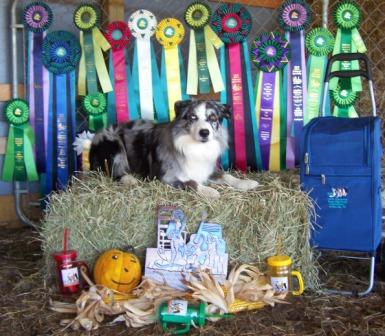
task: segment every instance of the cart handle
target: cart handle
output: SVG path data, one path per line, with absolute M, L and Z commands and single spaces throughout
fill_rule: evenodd
M 377 113 L 374 92 L 373 79 L 372 72 L 369 60 L 366 54 L 360 53 L 340 53 L 342 54 L 337 54 L 331 57 L 327 64 L 326 72 L 324 82 L 324 89 L 322 103 L 320 110 L 320 116 L 325 116 L 326 101 L 329 90 L 329 80 L 334 77 L 343 78 L 350 78 L 359 76 L 361 77 L 365 77 L 368 81 L 370 97 L 371 98 L 372 112 L 373 116 L 377 116 Z M 337 61 L 363 61 L 365 65 L 365 69 L 355 70 L 335 71 L 331 71 L 333 63 Z
M 340 53 L 342 54 L 337 54 L 331 57 L 327 65 L 326 73 L 324 82 L 329 82 L 330 79 L 334 77 L 343 78 L 350 78 L 360 76 L 364 77 L 371 81 L 372 79 L 372 72 L 367 55 L 362 53 Z M 365 65 L 365 70 L 352 70 L 340 71 L 342 70 L 336 71 L 331 71 L 333 63 L 337 61 L 363 61 Z

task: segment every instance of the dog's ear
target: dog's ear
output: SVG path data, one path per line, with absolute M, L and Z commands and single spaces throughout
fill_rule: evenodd
M 223 108 L 222 112 L 224 117 L 224 118 L 229 119 L 231 119 L 232 111 L 232 109 L 230 105 L 228 104 L 222 104 Z
M 222 118 L 230 119 L 231 117 L 231 106 L 228 104 L 224 104 L 217 102 L 216 103 L 216 104 L 220 113 Z
M 181 115 L 187 106 L 188 107 L 191 103 L 193 101 L 189 100 L 179 100 L 181 101 L 176 101 L 174 105 L 174 108 L 176 116 L 177 117 Z

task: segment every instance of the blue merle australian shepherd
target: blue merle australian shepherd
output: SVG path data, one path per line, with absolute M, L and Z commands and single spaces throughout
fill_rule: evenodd
M 217 167 L 217 161 L 221 154 L 227 147 L 228 137 L 227 130 L 221 126 L 222 119 L 231 117 L 229 107 L 214 101 L 180 101 L 175 104 L 176 117 L 172 122 L 160 124 L 142 120 L 132 121 L 115 126 L 111 126 L 97 133 L 93 139 L 90 151 L 90 164 L 92 170 L 102 169 L 105 173 L 110 173 L 113 178 L 127 184 L 133 184 L 137 181 L 134 176 L 151 179 L 156 178 L 165 183 L 175 187 L 187 189 L 191 188 L 208 197 L 219 197 L 218 191 L 206 185 L 208 182 L 226 184 L 240 190 L 247 190 L 255 188 L 258 184 L 256 181 L 237 178 L 221 171 Z

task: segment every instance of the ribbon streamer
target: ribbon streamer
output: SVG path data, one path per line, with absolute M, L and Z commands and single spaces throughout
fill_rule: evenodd
M 187 24 L 190 28 L 190 38 L 188 62 L 187 93 L 193 95 L 197 95 L 199 86 L 199 94 L 210 94 L 212 84 L 214 92 L 219 92 L 223 90 L 224 86 L 214 48 L 218 49 L 223 46 L 223 43 L 208 24 L 210 20 L 211 10 L 209 6 L 203 2 L 194 2 L 186 8 L 184 17 Z
M 286 33 L 286 38 L 289 42 L 291 46 L 291 59 L 287 68 L 287 134 L 286 157 L 286 168 L 294 168 L 299 160 L 299 155 L 300 139 L 304 122 L 304 117 L 306 114 L 307 88 L 306 66 L 305 53 L 305 39 L 304 31 L 310 24 L 312 14 L 310 8 L 304 0 L 287 0 L 279 7 L 279 23 Z
M 61 189 L 65 188 L 69 180 L 70 176 L 76 169 L 76 155 L 73 150 L 71 145 L 75 139 L 76 131 L 75 112 L 75 70 L 81 58 L 81 47 L 79 42 L 73 34 L 65 31 L 56 31 L 48 34 L 43 42 L 42 53 L 43 64 L 51 74 L 50 87 L 48 129 L 47 160 L 47 166 L 45 188 L 46 195 L 52 190 L 56 188 Z
M 116 118 L 117 124 L 129 120 L 128 90 L 127 86 L 126 63 L 125 49 L 128 45 L 131 34 L 128 27 L 124 21 L 116 21 L 107 25 L 105 32 L 106 39 L 110 43 L 111 47 L 110 58 L 112 58 L 112 62 L 110 62 L 110 70 L 113 74 L 114 86 L 114 98 L 116 113 Z
M 84 97 L 82 104 L 83 109 L 88 116 L 89 128 L 91 131 L 95 132 L 102 128 L 105 128 L 107 125 L 107 112 L 106 114 L 107 101 L 103 93 L 97 93 L 95 94 L 91 94 Z
M 5 119 L 10 125 L 2 174 L 2 179 L 9 182 L 14 181 L 38 181 L 38 176 L 33 153 L 34 137 L 32 127 L 28 124 L 29 116 L 29 109 L 26 101 L 19 99 L 13 99 L 6 104 L 4 108 Z
M 37 169 L 42 174 L 45 170 L 47 135 L 47 125 L 48 105 L 45 103 L 49 87 L 48 78 L 49 78 L 47 70 L 43 67 L 41 57 L 41 47 L 45 32 L 51 25 L 53 18 L 53 13 L 49 6 L 43 2 L 36 1 L 27 5 L 24 10 L 24 25 L 28 33 L 27 72 L 28 84 L 27 95 L 30 107 L 30 122 L 33 127 L 35 135 L 37 133 L 35 150 Z
M 285 155 L 281 150 L 282 146 L 281 142 L 285 142 L 285 139 L 281 137 L 282 132 L 280 128 L 285 127 L 280 119 L 285 117 L 281 113 L 286 110 L 281 108 L 281 71 L 289 61 L 290 53 L 289 44 L 283 35 L 273 32 L 269 34 L 264 33 L 255 39 L 253 44 L 253 48 L 251 53 L 253 62 L 259 70 L 256 88 L 256 94 L 255 111 L 259 125 L 259 131 L 258 136 L 261 149 L 262 163 L 263 170 L 279 171 L 283 168 L 281 164 Z
M 175 117 L 175 113 L 174 106 L 175 102 L 186 98 L 184 92 L 183 88 L 185 84 L 184 74 L 182 70 L 183 60 L 180 56 L 180 53 L 178 45 L 182 42 L 185 33 L 183 25 L 179 20 L 172 18 L 167 18 L 160 21 L 156 29 L 156 38 L 163 47 L 162 56 L 162 66 L 161 75 L 163 83 L 166 83 L 165 87 L 167 94 L 166 94 L 168 103 L 169 119 L 171 122 Z
M 160 83 L 158 66 L 152 44 L 151 38 L 155 33 L 157 22 L 155 15 L 151 12 L 143 9 L 139 9 L 130 16 L 128 22 L 132 35 L 136 38 L 135 42 L 133 66 L 132 67 L 132 75 L 139 98 L 140 113 L 142 119 L 164 121 L 168 121 L 168 113 L 162 88 Z
M 333 55 L 341 53 L 354 53 L 356 52 L 365 53 L 367 50 L 357 28 L 359 27 L 362 17 L 359 6 L 356 2 L 348 0 L 350 1 L 343 1 L 337 4 L 334 10 L 334 14 L 333 16 L 335 25 L 338 27 L 333 53 Z M 330 81 L 330 90 L 336 90 L 340 82 L 342 89 L 351 90 L 356 91 L 354 92 L 362 91 L 362 82 L 360 77 L 355 77 L 344 79 L 332 78 Z M 332 66 L 332 71 L 343 70 L 359 70 L 359 61 L 344 61 L 342 62 L 334 62 Z
M 78 6 L 74 13 L 74 24 L 80 30 L 80 43 L 82 51 L 79 70 L 78 81 L 78 91 L 79 95 L 84 96 L 88 93 L 91 94 L 98 92 L 98 80 L 104 94 L 113 90 L 104 59 L 103 52 L 108 51 L 111 47 L 107 40 L 97 27 L 100 20 L 100 14 L 97 8 L 91 4 L 84 4 L 79 6 Z
M 324 28 L 314 28 L 306 35 L 306 47 L 308 51 L 307 71 L 308 85 L 308 90 L 306 112 L 304 120 L 304 124 L 306 124 L 312 119 L 320 115 L 320 108 L 323 95 L 323 85 L 328 57 L 328 55 L 332 52 L 334 44 L 334 38 L 331 32 Z
M 232 166 L 242 171 L 246 171 L 248 167 L 255 169 L 261 169 L 261 164 L 260 151 L 257 134 L 258 130 L 256 119 L 253 111 L 254 93 L 252 87 L 252 79 L 249 59 L 250 59 L 246 38 L 251 29 L 251 16 L 244 6 L 236 4 L 223 4 L 213 13 L 211 24 L 213 30 L 225 44 L 225 48 L 221 50 L 221 72 L 226 84 L 226 88 L 221 94 L 221 102 L 231 104 L 233 111 L 233 118 L 232 123 L 224 123 L 224 127 L 228 126 L 230 138 L 229 141 L 230 147 L 228 151 L 222 155 L 221 162 L 224 169 L 230 168 Z

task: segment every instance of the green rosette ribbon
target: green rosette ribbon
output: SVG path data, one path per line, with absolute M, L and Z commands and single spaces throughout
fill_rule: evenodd
M 92 4 L 82 4 L 75 10 L 73 19 L 75 25 L 80 31 L 80 42 L 82 49 L 82 56 L 80 62 L 78 80 L 78 89 L 79 95 L 84 96 L 88 93 L 89 94 L 97 93 L 99 91 L 98 86 L 98 80 L 104 93 L 113 91 L 113 89 L 104 59 L 103 53 L 109 50 L 111 46 L 105 37 L 98 28 L 100 21 L 100 12 L 97 7 Z
M 306 124 L 312 119 L 319 116 L 323 90 L 323 83 L 329 54 L 333 51 L 334 42 L 334 38 L 331 32 L 325 28 L 315 28 L 308 33 L 305 40 L 305 45 L 308 52 L 307 68 L 308 88 L 306 111 L 304 120 L 304 124 Z
M 107 112 L 106 114 L 107 101 L 105 95 L 99 92 L 97 93 L 88 95 L 84 97 L 82 104 L 83 109 L 88 116 L 88 125 L 90 130 L 95 132 L 107 126 Z
M 338 27 L 334 46 L 333 55 L 343 53 L 365 53 L 367 50 L 363 40 L 358 31 L 362 16 L 359 5 L 355 2 L 350 0 L 344 0 L 335 6 L 333 16 L 335 25 Z M 345 79 L 332 78 L 330 81 L 330 90 L 335 90 L 339 84 L 345 89 L 356 91 L 362 91 L 361 77 L 354 77 Z M 344 61 L 340 62 L 333 62 L 332 71 L 345 70 L 359 70 L 359 61 Z
M 358 93 L 351 90 L 344 89 L 339 86 L 338 85 L 337 89 L 331 92 L 332 101 L 334 102 L 334 110 L 333 115 L 337 117 L 345 117 L 354 118 L 359 117 L 354 107 L 354 105 L 358 99 Z
M 211 28 L 209 24 L 211 16 L 211 10 L 208 4 L 201 2 L 192 2 L 187 8 L 184 15 L 185 23 L 191 28 L 190 35 L 188 66 L 187 89 L 187 93 L 193 95 L 198 94 L 198 86 L 200 94 L 206 94 L 210 93 L 211 87 L 211 81 L 213 86 L 214 92 L 219 92 L 223 90 L 224 86 L 219 66 L 214 48 L 219 49 L 223 44 L 217 35 Z
M 34 137 L 32 127 L 28 124 L 29 118 L 29 110 L 27 102 L 21 99 L 13 99 L 6 104 L 4 110 L 6 120 L 10 125 L 3 169 L 2 178 L 5 181 L 38 181 L 38 176 L 33 153 Z

